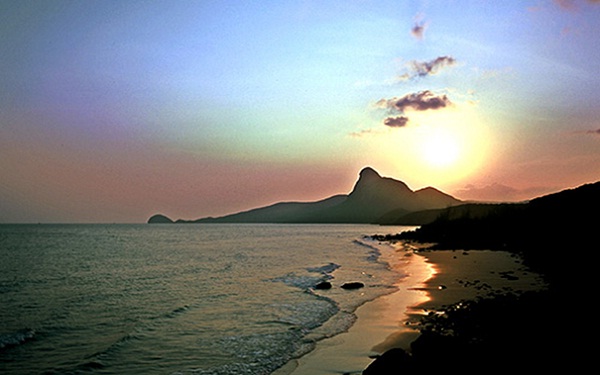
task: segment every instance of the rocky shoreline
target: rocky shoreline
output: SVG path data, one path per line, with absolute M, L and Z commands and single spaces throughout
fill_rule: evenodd
M 440 371 L 457 371 L 471 373 L 493 368 L 495 372 L 507 371 L 533 371 L 537 373 L 555 368 L 558 364 L 566 365 L 567 361 L 556 332 L 552 327 L 558 322 L 551 292 L 547 291 L 528 292 L 521 295 L 511 294 L 498 295 L 471 301 L 462 301 L 440 310 L 432 311 L 418 322 L 418 328 L 421 334 L 411 345 L 410 352 L 402 349 L 391 349 L 373 362 L 362 374 L 366 375 L 375 375 Z
M 471 249 L 473 253 L 485 249 L 506 252 L 522 258 L 525 265 L 542 275 L 548 287 L 519 294 L 503 290 L 437 307 L 421 318 L 417 325 L 421 334 L 407 349 L 392 349 L 380 356 L 364 371 L 363 375 L 376 375 L 440 371 L 471 373 L 493 369 L 494 373 L 531 371 L 538 373 L 549 370 L 583 374 L 590 365 L 592 348 L 588 343 L 593 337 L 583 321 L 576 323 L 582 310 L 575 305 L 587 302 L 592 294 L 590 286 L 596 284 L 594 268 L 595 263 L 585 260 L 597 247 L 595 218 L 582 216 L 587 211 L 596 213 L 600 207 L 600 184 L 596 183 L 535 199 L 525 205 L 501 207 L 496 211 L 480 217 L 466 214 L 462 216 L 441 215 L 437 220 L 414 231 L 391 235 L 372 237 L 380 241 L 406 241 L 421 244 L 429 243 L 432 251 L 455 249 Z M 500 276 L 509 281 L 519 279 L 513 274 L 503 272 Z M 443 271 L 433 278 L 444 276 Z

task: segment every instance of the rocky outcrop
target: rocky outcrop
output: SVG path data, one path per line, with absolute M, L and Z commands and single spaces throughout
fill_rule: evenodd
M 350 290 L 354 290 L 362 288 L 365 286 L 364 283 L 360 282 L 346 282 L 348 283 L 344 283 L 341 287 L 343 289 Z
M 321 282 L 316 285 L 315 285 L 314 289 L 319 290 L 327 290 L 332 288 L 332 284 L 331 283 L 327 281 L 322 281 L 324 282 Z
M 174 221 L 167 217 L 161 214 L 156 214 L 148 219 L 148 223 L 151 224 L 169 224 L 174 223 Z

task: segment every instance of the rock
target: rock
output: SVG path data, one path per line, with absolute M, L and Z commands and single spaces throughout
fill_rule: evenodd
M 331 283 L 326 281 L 323 281 L 315 285 L 314 289 L 319 290 L 325 290 L 333 288 Z
M 165 216 L 160 214 L 156 214 L 148 219 L 148 223 L 151 224 L 158 224 L 173 223 L 173 220 Z
M 402 349 L 396 348 L 387 351 L 373 362 L 363 371 L 362 375 L 380 375 L 405 373 L 409 373 L 416 370 L 414 363 L 410 355 Z
M 345 283 L 340 287 L 347 290 L 353 290 L 363 288 L 365 285 L 361 282 L 347 282 L 349 283 Z
M 501 278 L 503 278 L 507 280 L 512 281 L 519 280 L 519 277 L 513 275 L 511 270 L 508 272 L 503 272 L 499 274 L 501 274 Z

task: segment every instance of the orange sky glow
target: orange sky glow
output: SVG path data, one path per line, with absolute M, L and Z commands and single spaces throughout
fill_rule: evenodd
M 449 2 L 411 1 L 268 1 L 259 3 L 170 1 L 137 2 L 61 1 L 42 2 L 25 0 L 0 3 L 0 151 L 0 223 L 117 223 L 142 222 L 156 212 L 183 219 L 222 215 L 282 201 L 310 201 L 350 192 L 362 167 L 371 166 L 384 176 L 402 180 L 415 190 L 430 185 L 464 200 L 517 201 L 600 180 L 600 51 L 597 40 L 600 30 L 600 2 L 587 0 L 500 2 L 463 1 Z

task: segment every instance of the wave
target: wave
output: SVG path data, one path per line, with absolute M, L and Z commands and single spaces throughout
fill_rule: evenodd
M 335 263 L 331 262 L 325 265 L 304 268 L 310 273 L 309 275 L 292 272 L 291 272 L 281 276 L 270 279 L 270 281 L 277 282 L 282 282 L 287 285 L 301 289 L 306 291 L 310 291 L 316 285 L 320 282 L 333 279 L 332 273 L 341 266 Z M 319 275 L 310 275 L 311 274 L 318 274 Z
M 331 262 L 327 264 L 322 266 L 316 267 L 310 267 L 306 268 L 307 271 L 313 273 L 319 273 L 328 275 L 330 274 L 337 269 L 341 267 L 341 266 L 335 263 Z
M 36 335 L 36 331 L 32 329 L 22 329 L 12 333 L 4 334 L 0 334 L 0 350 L 20 345 L 33 339 Z
M 375 245 L 369 243 L 367 239 L 366 238 L 363 240 L 353 240 L 353 243 L 360 246 L 365 247 L 369 249 L 369 251 L 368 255 L 366 259 L 371 262 L 378 262 L 381 255 L 381 252 L 379 248 Z
M 280 322 L 289 324 L 299 328 L 304 332 L 310 331 L 320 326 L 340 311 L 336 302 L 328 298 L 316 295 L 311 300 L 300 303 L 284 303 L 276 305 L 281 315 L 279 319 Z
M 373 250 L 379 251 L 376 246 L 371 244 L 371 243 L 375 244 L 375 242 L 371 240 L 367 237 L 366 237 L 361 240 L 355 239 L 352 241 L 353 243 L 361 246 L 366 247 Z
M 270 279 L 270 281 L 277 282 L 281 282 L 289 286 L 298 288 L 307 291 L 313 287 L 320 282 L 325 280 L 323 276 L 299 275 L 293 272 L 282 276 L 277 277 Z
M 234 359 L 229 363 L 206 369 L 199 369 L 184 371 L 180 373 L 192 373 L 196 375 L 224 375 L 237 374 L 260 375 L 271 373 L 292 359 L 300 357 L 314 349 L 314 344 L 302 340 L 303 332 L 296 330 L 290 330 L 282 332 L 274 332 L 266 334 L 255 334 L 223 337 L 220 341 L 220 346 L 224 348 L 227 355 Z
M 170 319 L 175 318 L 180 315 L 185 313 L 186 312 L 190 309 L 190 306 L 189 305 L 186 305 L 176 308 L 160 317 L 161 318 L 168 318 Z

